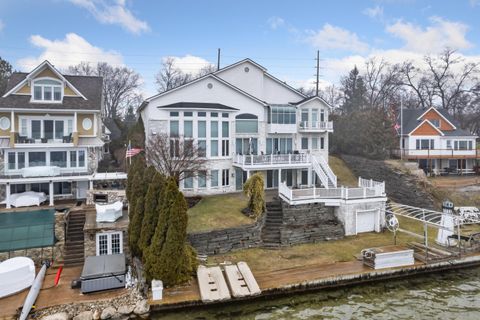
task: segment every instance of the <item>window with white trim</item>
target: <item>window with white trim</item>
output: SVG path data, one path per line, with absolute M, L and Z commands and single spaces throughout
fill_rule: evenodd
M 62 100 L 63 92 L 63 86 L 62 82 L 57 80 L 51 79 L 41 79 L 33 81 L 33 101 L 40 101 L 59 102 Z
M 123 236 L 122 232 L 110 232 L 106 233 L 96 233 L 96 253 L 98 256 L 102 255 L 106 255 L 119 254 L 123 253 Z

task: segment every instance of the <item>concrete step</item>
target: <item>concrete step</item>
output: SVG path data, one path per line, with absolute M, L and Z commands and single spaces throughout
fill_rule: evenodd
M 64 266 L 76 266 L 83 265 L 84 263 L 84 259 L 82 258 L 79 258 L 75 259 L 64 259 Z
M 66 253 L 64 258 L 66 259 L 64 260 L 71 259 L 84 258 L 84 252 L 82 251 L 83 252 L 78 252 L 72 253 L 68 252 Z

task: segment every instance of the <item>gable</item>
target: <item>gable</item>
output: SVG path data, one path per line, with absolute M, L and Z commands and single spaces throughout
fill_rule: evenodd
M 445 120 L 443 116 L 440 115 L 438 111 L 432 108 L 424 114 L 421 118 L 423 120 L 438 120 L 440 124 L 440 128 L 439 129 L 443 131 L 452 131 L 455 129 L 450 123 Z
M 34 78 L 34 79 L 38 78 L 47 77 L 56 79 L 61 81 L 62 79 L 59 78 L 57 74 L 52 71 L 47 65 L 44 70 L 37 74 Z
M 415 129 L 410 133 L 410 135 L 417 136 L 437 136 L 441 135 L 441 134 L 438 129 L 434 126 L 428 121 L 424 121 Z

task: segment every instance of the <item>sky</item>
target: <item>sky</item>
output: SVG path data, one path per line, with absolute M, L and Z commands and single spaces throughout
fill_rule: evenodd
M 366 60 L 374 56 L 392 63 L 408 59 L 420 64 L 425 54 L 437 54 L 447 47 L 457 50 L 460 57 L 468 61 L 480 61 L 480 0 L 430 0 L 315 1 L 249 0 L 236 1 L 220 0 L 178 0 L 164 1 L 142 0 L 0 0 L 0 57 L 9 61 L 17 71 L 30 71 L 46 58 L 60 70 L 84 61 L 92 63 L 102 61 L 135 69 L 143 78 L 142 94 L 146 97 L 156 94 L 155 75 L 166 57 L 173 57 L 177 67 L 186 72 L 195 72 L 210 63 L 217 64 L 217 49 L 221 47 L 221 67 L 248 57 L 266 67 L 270 73 L 295 87 L 314 85 L 316 51 L 320 51 L 320 85 L 339 84 L 339 79 L 356 65 L 362 69 Z

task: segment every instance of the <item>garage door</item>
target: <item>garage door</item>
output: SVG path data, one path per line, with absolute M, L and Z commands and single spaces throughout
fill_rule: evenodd
M 357 216 L 356 223 L 356 232 L 358 233 L 369 232 L 375 231 L 375 229 L 377 218 L 377 212 L 379 212 L 376 209 L 372 210 L 367 210 L 363 211 L 361 210 L 357 210 L 356 215 Z

